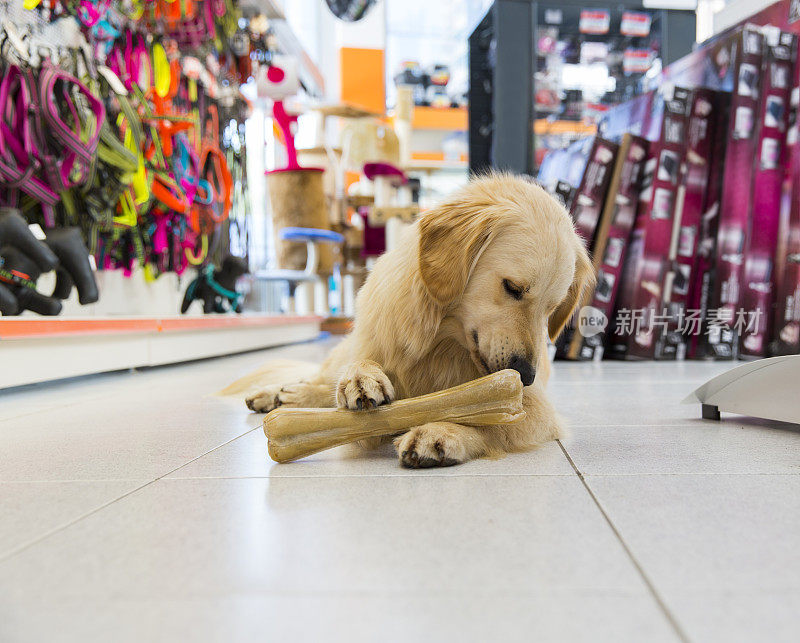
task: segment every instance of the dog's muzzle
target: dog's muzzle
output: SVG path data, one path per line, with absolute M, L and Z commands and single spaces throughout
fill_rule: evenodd
M 524 387 L 534 383 L 536 371 L 532 364 L 520 355 L 513 355 L 507 366 L 507 368 L 517 371 L 520 375 Z

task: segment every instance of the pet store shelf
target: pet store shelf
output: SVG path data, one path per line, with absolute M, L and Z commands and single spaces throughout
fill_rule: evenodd
M 0 389 L 45 381 L 125 369 L 162 365 L 218 356 L 311 340 L 319 336 L 321 318 L 315 316 L 250 315 L 226 316 L 47 318 L 0 318 L 0 358 L 3 364 L 14 367 L 0 369 Z

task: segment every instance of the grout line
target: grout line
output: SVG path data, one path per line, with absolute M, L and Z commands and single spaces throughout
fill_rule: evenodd
M 261 428 L 260 423 L 258 426 L 254 427 L 235 437 L 230 439 L 223 443 L 218 445 L 199 455 L 158 477 L 156 480 L 162 479 L 189 465 L 203 457 L 249 434 Z
M 585 429 L 628 428 L 665 428 L 688 429 L 694 429 L 702 427 L 725 427 L 726 417 L 712 425 L 709 420 L 703 420 L 699 418 L 676 419 L 667 423 L 648 424 L 634 423 L 595 423 L 575 422 L 566 416 L 569 428 L 572 429 L 578 428 Z
M 44 484 L 78 484 L 83 483 L 87 484 L 110 483 L 117 483 L 149 481 L 146 476 L 138 476 L 140 477 L 116 478 L 87 478 L 83 479 L 79 478 L 49 479 L 21 479 L 17 480 L 13 479 L 0 479 L 0 486 L 7 484 L 9 485 Z
M 608 378 L 601 381 L 581 383 L 581 387 L 591 389 L 595 392 L 600 392 L 605 388 L 627 384 L 635 384 L 644 381 L 643 386 L 651 386 L 655 387 L 656 385 L 683 386 L 687 387 L 695 384 L 698 386 L 704 383 L 708 379 L 698 378 L 684 379 L 680 378 L 670 379 L 660 379 L 656 381 L 647 380 L 643 380 L 639 378 Z M 548 386 L 561 387 L 565 387 L 574 386 L 578 380 L 554 380 L 548 381 Z
M 145 483 L 87 512 L 32 539 L 3 554 L 0 555 L 0 562 L 7 560 L 36 544 L 65 529 L 73 525 L 87 517 L 109 506 L 114 503 L 127 497 L 137 492 L 151 484 L 154 480 Z
M 738 477 L 783 477 L 800 476 L 800 470 L 796 472 L 756 472 L 718 471 L 694 472 L 690 471 L 686 472 L 670 472 L 658 471 L 635 473 L 589 473 L 579 474 L 585 477 L 601 478 L 624 477 L 654 477 L 658 476 L 662 477 L 697 476 L 715 476 Z
M 255 431 L 261 427 L 260 423 L 259 425 L 248 430 L 216 446 L 184 463 L 179 466 L 156 478 L 156 480 L 163 478 L 207 455 Z
M 554 473 L 550 474 L 534 473 L 489 473 L 439 474 L 429 472 L 425 473 L 385 473 L 363 474 L 314 474 L 280 475 L 227 476 L 201 476 L 171 477 L 164 481 L 191 480 L 272 480 L 313 479 L 391 478 L 425 479 L 470 478 L 537 477 L 547 478 L 558 477 L 571 477 L 572 473 Z
M 663 599 L 641 564 L 635 556 L 616 526 L 581 472 L 563 445 L 561 440 L 556 440 L 562 451 L 605 520 L 618 540 L 656 602 L 676 634 L 683 643 L 689 643 L 690 640 Z
M 188 465 L 187 463 L 168 473 L 153 480 L 208 480 L 289 479 L 300 478 L 304 479 L 323 478 L 366 478 L 389 477 L 421 478 L 510 477 L 569 477 L 575 472 L 565 473 L 528 473 L 524 472 L 506 473 L 479 472 L 473 473 L 433 473 L 429 470 L 425 473 L 382 473 L 300 474 L 278 475 L 200 475 L 176 477 L 166 477 Z M 734 477 L 800 477 L 800 472 L 668 472 L 654 471 L 638 473 L 582 473 L 587 478 L 658 477 L 717 476 Z M 0 488 L 4 485 L 68 484 L 90 484 L 136 482 L 144 479 L 140 477 L 127 478 L 44 479 L 28 480 L 0 480 Z M 205 454 L 210 453 L 224 445 L 220 445 Z
M 0 563 L 11 558 L 32 546 L 76 524 L 86 518 L 133 494 L 138 492 L 167 476 L 218 449 L 260 428 L 257 426 L 218 445 L 183 464 L 176 467 L 103 504 L 63 524 L 53 528 L 46 532 L 0 555 Z

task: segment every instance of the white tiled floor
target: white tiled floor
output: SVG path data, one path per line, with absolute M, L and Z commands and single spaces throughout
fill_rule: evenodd
M 720 423 L 700 421 L 698 408 L 678 404 L 696 385 L 731 365 L 622 363 L 557 364 L 551 390 L 558 407 L 572 421 L 571 437 L 536 452 L 438 470 L 410 471 L 400 468 L 390 449 L 363 455 L 346 446 L 287 466 L 268 461 L 260 415 L 250 415 L 243 405 L 211 394 L 273 356 L 320 360 L 332 344 L 321 342 L 175 367 L 77 380 L 0 394 L 0 641 L 492 641 L 797 641 L 800 624 L 800 429 L 727 417 Z

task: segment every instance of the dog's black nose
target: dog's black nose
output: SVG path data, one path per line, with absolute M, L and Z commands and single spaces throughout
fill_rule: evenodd
M 523 384 L 523 386 L 530 386 L 534 381 L 536 371 L 532 364 L 520 355 L 513 355 L 508 365 L 508 368 L 515 370 L 519 373 Z

